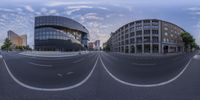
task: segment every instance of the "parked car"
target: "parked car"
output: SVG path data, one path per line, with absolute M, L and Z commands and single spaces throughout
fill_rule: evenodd
M 200 53 L 199 53 L 192 58 L 195 58 L 193 59 L 200 60 Z

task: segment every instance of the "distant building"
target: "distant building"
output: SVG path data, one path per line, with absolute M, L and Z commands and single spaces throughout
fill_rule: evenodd
M 95 45 L 94 42 L 89 42 L 88 45 L 88 49 L 90 50 L 94 50 Z
M 100 50 L 100 40 L 97 40 L 94 42 L 95 46 L 95 50 Z
M 111 46 L 112 48 L 111 40 L 112 38 L 111 37 L 106 41 L 108 42 L 103 43 L 103 50 L 106 51 L 112 51 L 111 48 L 112 50 Z M 112 34 L 112 33 L 111 32 L 111 34 Z
M 10 30 L 9 29 L 7 36 L 8 34 L 8 38 L 12 43 L 13 48 L 14 47 L 19 46 L 27 46 L 27 35 L 22 35 L 20 36 L 14 32 Z

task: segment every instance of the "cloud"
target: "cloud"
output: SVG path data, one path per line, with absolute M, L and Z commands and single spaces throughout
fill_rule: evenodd
M 193 11 L 200 11 L 200 7 L 192 7 L 188 8 L 188 10 Z
M 97 13 L 88 13 L 83 16 L 84 19 L 95 20 L 103 20 L 104 18 L 103 17 L 99 17 Z
M 40 12 L 35 12 L 35 15 L 38 16 L 42 15 L 42 13 Z
M 41 11 L 42 13 L 46 13 L 48 11 L 47 8 L 42 8 Z
M 94 2 L 86 2 L 82 1 L 78 2 L 70 2 L 56 1 L 52 1 L 54 2 L 50 2 L 46 4 L 46 6 L 53 7 L 59 6 L 70 5 L 77 5 L 90 4 L 94 4 Z
M 14 10 L 5 8 L 0 8 L 0 11 L 7 12 L 14 12 Z
M 24 10 L 21 8 L 16 8 L 17 11 L 22 12 Z
M 57 10 L 53 9 L 54 10 L 50 10 L 49 13 L 50 14 L 56 14 L 57 12 Z
M 76 5 L 74 6 L 69 6 L 66 8 L 71 9 L 79 9 L 90 8 L 94 8 L 92 6 L 82 5 Z
M 97 7 L 98 9 L 105 10 L 110 10 L 108 8 L 100 6 L 101 7 Z
M 66 13 L 67 15 L 71 15 L 72 13 L 82 10 L 80 9 L 74 9 L 70 10 L 67 10 Z
M 34 12 L 34 9 L 29 5 L 27 5 L 23 7 L 25 8 L 25 9 L 31 12 Z

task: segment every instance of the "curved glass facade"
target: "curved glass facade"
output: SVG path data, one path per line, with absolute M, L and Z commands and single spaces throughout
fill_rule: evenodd
M 86 28 L 79 23 L 72 20 L 64 17 L 54 16 L 41 16 L 35 18 L 35 48 L 36 50 L 49 51 L 49 50 L 52 51 L 56 50 L 57 51 L 73 51 L 82 50 L 87 48 L 88 34 L 88 32 Z

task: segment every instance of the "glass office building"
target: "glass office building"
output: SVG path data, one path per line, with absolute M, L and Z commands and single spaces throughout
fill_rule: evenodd
M 34 44 L 35 50 L 42 51 L 75 51 L 87 49 L 87 45 L 89 32 L 88 31 L 84 26 L 77 22 L 71 19 L 65 17 L 57 16 L 39 16 L 35 18 L 35 27 L 34 38 L 35 46 Z

